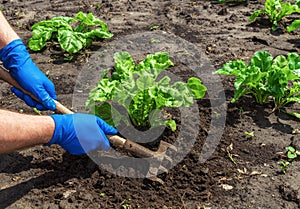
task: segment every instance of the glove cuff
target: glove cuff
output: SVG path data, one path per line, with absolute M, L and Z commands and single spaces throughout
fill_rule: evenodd
M 25 45 L 24 44 L 21 39 L 15 39 L 0 50 L 0 59 L 3 63 L 3 65 L 6 69 L 10 70 L 17 69 L 18 66 L 23 65 L 30 57 Z
M 61 139 L 62 139 L 63 131 L 64 130 L 59 130 L 62 128 L 58 125 L 61 124 L 63 124 L 63 121 L 64 115 L 50 115 L 54 121 L 55 125 L 54 131 L 53 135 L 51 139 L 48 143 L 44 144 L 44 146 L 49 146 L 53 144 L 58 144 Z

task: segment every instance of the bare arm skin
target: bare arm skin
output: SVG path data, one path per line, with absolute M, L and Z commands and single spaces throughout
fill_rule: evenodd
M 7 153 L 30 147 L 47 143 L 50 141 L 54 132 L 55 124 L 53 119 L 49 116 L 45 116 L 27 115 L 0 109 L 0 153 Z
M 6 110 L 0 110 L 0 153 L 7 153 L 30 147 L 41 144 L 44 144 L 49 142 L 54 132 L 55 124 L 53 119 L 49 116 L 40 116 L 20 114 Z M 13 29 L 7 21 L 2 12 L 0 12 L 0 49 L 4 48 L 8 44 L 13 41 L 20 38 Z
M 0 49 L 1 49 L 7 45 L 7 44 L 16 39 L 18 39 L 20 38 L 12 28 L 8 22 L 7 21 L 2 12 L 0 12 Z

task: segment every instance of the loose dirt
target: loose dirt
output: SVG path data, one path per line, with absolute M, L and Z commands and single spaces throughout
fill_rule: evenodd
M 181 162 L 171 169 L 168 174 L 163 173 L 159 176 L 165 180 L 165 185 L 154 184 L 146 179 L 138 179 L 117 176 L 100 167 L 87 156 L 72 156 L 57 146 L 46 147 L 39 146 L 11 154 L 1 155 L 0 174 L 0 208 L 43 208 L 47 209 L 64 208 L 147 208 L 238 208 L 300 208 L 300 187 L 299 162 L 295 161 L 288 167 L 285 175 L 280 172 L 278 152 L 284 151 L 286 146 L 292 144 L 298 147 L 299 135 L 292 132 L 298 128 L 299 121 L 281 112 L 272 113 L 272 104 L 260 106 L 254 102 L 253 98 L 245 96 L 233 104 L 229 102 L 234 95 L 233 78 L 221 77 L 226 97 L 226 122 L 222 138 L 215 151 L 207 161 L 200 163 L 199 158 L 204 143 L 208 135 L 213 113 L 208 96 L 197 102 L 200 119 L 200 128 L 194 147 Z M 59 100 L 72 109 L 72 100 L 77 78 L 82 68 L 89 60 L 91 54 L 113 41 L 128 35 L 150 31 L 152 26 L 159 26 L 156 30 L 175 35 L 193 44 L 208 57 L 215 69 L 220 68 L 227 61 L 237 59 L 248 61 L 257 50 L 266 50 L 274 56 L 291 52 L 299 52 L 299 32 L 287 33 L 282 26 L 277 32 L 272 32 L 266 18 L 260 18 L 252 24 L 247 21 L 252 12 L 263 7 L 263 2 L 250 0 L 248 5 L 243 3 L 235 5 L 217 4 L 210 1 L 194 1 L 164 0 L 154 1 L 136 0 L 104 1 L 73 1 L 3 0 L 1 5 L 8 20 L 26 44 L 31 36 L 30 27 L 38 21 L 60 15 L 73 16 L 79 11 L 90 12 L 106 22 L 114 36 L 111 40 L 95 43 L 92 48 L 85 50 L 69 62 L 63 60 L 64 54 L 51 46 L 40 52 L 31 52 L 32 58 L 43 72 L 49 71 L 49 77 L 55 84 Z M 1 107 L 14 111 L 21 111 L 34 115 L 33 111 L 11 93 L 7 84 L 1 82 Z M 165 140 L 173 140 L 177 133 L 165 131 Z M 290 109 L 298 111 L 299 106 L 291 104 Z M 287 19 L 285 24 L 298 17 L 292 16 Z M 253 137 L 246 135 L 245 131 L 254 133 Z M 182 72 L 182 76 L 189 76 Z M 179 59 L 174 61 L 180 63 Z

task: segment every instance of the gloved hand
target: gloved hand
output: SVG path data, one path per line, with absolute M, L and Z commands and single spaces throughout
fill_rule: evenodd
M 51 116 L 54 120 L 55 124 L 55 128 L 53 136 L 51 141 L 44 145 L 49 146 L 53 144 L 57 144 L 61 146 L 70 153 L 74 155 L 85 154 L 100 147 L 103 150 L 107 150 L 110 148 L 110 144 L 106 136 L 106 134 L 112 135 L 117 134 L 117 130 L 98 117 L 93 115 L 77 113 L 74 114 L 52 115 Z
M 25 95 L 20 91 L 13 87 L 12 90 L 15 94 L 26 102 L 26 104 L 32 107 L 35 107 L 40 110 L 56 110 L 56 105 L 53 99 L 57 99 L 54 85 L 46 76 L 42 71 L 40 71 L 30 57 L 26 47 L 20 39 L 16 39 L 10 43 L 0 50 L 0 59 L 3 63 L 4 67 L 9 70 L 9 72 L 14 79 L 19 83 L 21 87 L 30 92 L 40 101 L 40 104 L 27 95 Z

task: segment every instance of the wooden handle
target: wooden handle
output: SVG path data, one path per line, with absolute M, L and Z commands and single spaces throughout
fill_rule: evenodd
M 22 91 L 23 93 L 28 95 L 36 101 L 40 101 L 31 93 L 22 88 L 16 80 L 10 75 L 8 71 L 7 71 L 1 66 L 2 69 L 0 69 L 0 79 L 8 83 L 18 89 Z M 56 105 L 56 111 L 62 114 L 73 114 L 74 112 L 69 109 L 60 103 L 61 102 L 55 101 Z

